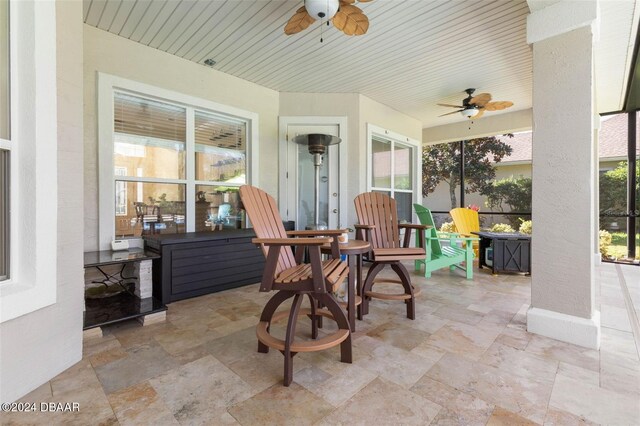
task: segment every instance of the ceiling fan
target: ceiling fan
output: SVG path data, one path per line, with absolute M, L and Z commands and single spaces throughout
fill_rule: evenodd
M 440 115 L 440 117 L 457 113 L 461 113 L 465 117 L 470 118 L 479 118 L 483 115 L 485 111 L 493 111 L 502 110 L 513 106 L 513 102 L 509 101 L 499 101 L 491 102 L 492 96 L 488 93 L 483 93 L 473 96 L 475 89 L 471 88 L 464 90 L 469 96 L 463 100 L 462 105 L 441 104 L 439 103 L 436 105 L 447 107 L 460 108 L 459 110 Z
M 361 9 L 354 5 L 357 0 L 304 0 L 304 5 L 296 11 L 294 15 L 287 23 L 284 29 L 285 35 L 292 35 L 304 30 L 317 20 L 326 21 L 328 26 L 331 20 L 334 26 L 343 32 L 347 35 L 362 35 L 367 32 L 369 25 L 368 19 Z M 359 0 L 359 2 L 368 2 L 373 0 Z

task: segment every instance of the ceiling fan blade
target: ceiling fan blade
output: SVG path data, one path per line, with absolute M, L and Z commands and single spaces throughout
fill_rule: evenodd
M 449 107 L 460 108 L 464 108 L 464 106 L 459 105 L 445 104 L 439 103 L 436 105 L 440 106 Z
M 459 111 L 455 111 L 443 114 L 438 116 L 439 117 L 441 117 L 454 114 L 461 112 L 463 110 L 457 110 Z
M 502 110 L 510 107 L 513 106 L 513 102 L 507 101 L 494 101 L 496 102 L 491 102 L 487 103 L 484 107 L 487 111 L 493 111 Z
M 475 105 L 479 107 L 485 107 L 483 106 L 492 100 L 491 95 L 488 93 L 482 93 L 473 97 L 469 100 L 469 104 L 471 104 Z
M 316 20 L 310 16 L 304 6 L 303 6 L 296 11 L 296 14 L 290 18 L 285 27 L 284 31 L 286 35 L 292 35 L 304 30 L 310 26 Z
M 368 19 L 359 8 L 342 1 L 340 4 L 340 9 L 332 19 L 335 27 L 343 32 L 347 35 L 362 35 L 367 32 L 369 25 Z

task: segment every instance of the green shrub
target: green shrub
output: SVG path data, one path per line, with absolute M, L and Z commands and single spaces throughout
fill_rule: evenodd
M 531 235 L 532 233 L 532 221 L 530 220 L 524 220 L 520 219 L 521 223 L 519 228 L 519 232 L 525 234 Z
M 515 232 L 511 225 L 502 223 L 496 223 L 498 224 L 494 224 L 490 231 L 492 232 L 501 233 L 511 233 Z
M 441 225 L 440 230 L 442 232 L 446 232 L 453 233 L 457 232 L 454 222 L 445 222 Z
M 600 230 L 599 233 L 599 250 L 602 256 L 604 257 L 608 256 L 608 248 L 611 244 L 612 240 L 612 236 L 608 231 L 604 230 Z

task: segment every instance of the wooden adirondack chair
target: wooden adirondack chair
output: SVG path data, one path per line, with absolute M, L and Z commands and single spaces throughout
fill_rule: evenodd
M 355 225 L 357 239 L 364 239 L 370 243 L 372 247 L 371 259 L 373 263 L 369 270 L 363 286 L 363 293 L 364 297 L 361 308 L 363 314 L 367 314 L 369 301 L 373 298 L 392 300 L 404 300 L 407 305 L 407 317 L 415 320 L 415 294 L 407 268 L 400 262 L 424 259 L 425 254 L 424 243 L 424 232 L 417 232 L 418 247 L 410 247 L 411 230 L 415 229 L 421 231 L 427 228 L 423 225 L 409 224 L 398 224 L 396 201 L 385 194 L 374 192 L 359 194 L 355 199 L 356 212 L 359 224 Z M 376 281 L 381 282 L 398 282 L 404 287 L 404 293 L 396 294 L 390 294 L 374 292 L 372 288 Z M 388 264 L 398 276 L 400 280 L 375 280 L 375 278 Z M 400 239 L 400 229 L 406 229 L 402 245 Z
M 258 352 L 266 353 L 273 347 L 284 354 L 284 385 L 289 386 L 293 377 L 293 357 L 299 352 L 309 352 L 322 350 L 341 345 L 341 362 L 352 363 L 351 333 L 347 316 L 331 293 L 337 289 L 348 274 L 348 264 L 340 260 L 337 237 L 346 230 L 304 231 L 296 231 L 294 234 L 303 238 L 292 238 L 287 235 L 274 199 L 262 190 L 246 185 L 239 188 L 240 196 L 245 209 L 252 223 L 257 237 L 251 241 L 261 246 L 266 256 L 266 263 L 260 287 L 260 292 L 278 291 L 267 303 L 262 312 L 256 333 L 258 338 Z M 312 341 L 295 342 L 294 338 L 298 316 L 310 316 L 312 320 Z M 333 318 L 339 327 L 336 332 L 318 339 L 318 325 L 322 317 Z M 271 323 L 288 317 L 285 340 L 279 339 L 269 333 Z M 332 243 L 332 259 L 321 261 L 320 245 Z M 292 297 L 293 300 L 290 311 L 275 312 L 281 304 Z M 301 304 L 305 295 L 310 299 L 310 309 L 301 309 Z M 306 248 L 310 264 L 301 263 Z M 295 257 L 291 246 L 297 246 Z M 327 309 L 318 309 L 322 305 Z
M 459 234 L 466 237 L 472 237 L 471 232 L 478 232 L 480 229 L 478 212 L 468 208 L 455 208 L 450 211 L 450 213 Z M 478 257 L 479 251 L 479 244 L 476 239 L 473 244 L 473 248 L 475 256 Z
M 430 210 L 419 204 L 414 204 L 414 208 L 421 224 L 430 226 L 430 228 L 425 230 L 426 248 L 426 258 L 415 261 L 415 268 L 416 272 L 420 271 L 421 265 L 424 265 L 425 270 L 424 275 L 427 278 L 431 277 L 431 272 L 448 266 L 452 272 L 456 267 L 465 270 L 467 279 L 473 279 L 473 261 L 474 255 L 472 246 L 474 241 L 480 240 L 474 237 L 463 237 L 456 233 L 451 233 L 437 232 L 435 226 Z M 442 246 L 440 241 L 448 241 L 450 245 Z M 465 248 L 458 245 L 464 242 Z M 464 261 L 464 266 L 460 265 Z

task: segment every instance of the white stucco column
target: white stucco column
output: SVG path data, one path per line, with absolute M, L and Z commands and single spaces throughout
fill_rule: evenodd
M 598 348 L 600 340 L 600 318 L 594 302 L 594 273 L 595 191 L 594 169 L 596 162 L 594 146 L 594 41 L 597 37 L 598 5 L 596 1 L 572 1 L 564 0 L 538 10 L 535 0 L 529 3 L 534 12 L 529 15 L 527 25 L 527 38 L 533 49 L 533 178 L 532 211 L 533 228 L 532 247 L 532 303 L 527 315 L 528 331 L 586 347 Z

